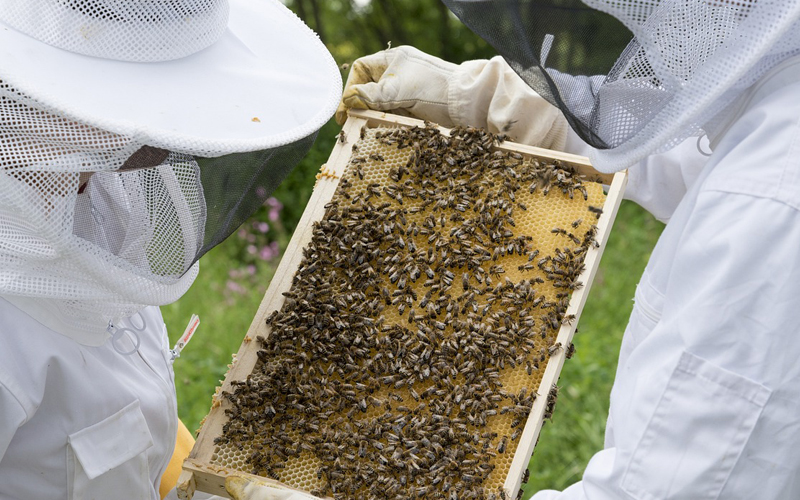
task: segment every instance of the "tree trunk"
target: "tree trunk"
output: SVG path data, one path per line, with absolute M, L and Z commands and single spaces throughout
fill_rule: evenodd
M 310 0 L 311 5 L 314 19 L 315 30 L 320 39 L 324 44 L 325 38 L 322 20 L 320 19 L 322 18 L 319 5 L 317 0 Z
M 393 39 L 388 41 L 392 42 L 394 46 L 405 45 L 410 43 L 404 29 L 401 24 L 403 20 L 401 15 L 394 6 L 391 0 L 378 0 L 378 3 L 385 15 L 384 18 L 388 21 L 390 29 L 391 35 Z
M 440 53 L 440 57 L 450 62 L 452 56 L 451 45 L 450 47 L 451 40 L 449 26 L 450 22 L 449 17 L 449 10 L 442 1 L 436 1 L 437 8 L 440 14 L 439 29 Z
M 297 14 L 302 20 L 308 24 L 308 19 L 305 7 L 305 0 L 294 0 L 293 4 L 294 4 Z

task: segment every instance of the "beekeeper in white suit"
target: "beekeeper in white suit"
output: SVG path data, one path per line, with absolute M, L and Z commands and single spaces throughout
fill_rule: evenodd
M 116 0 L 5 0 L 0 3 L 0 500 L 97 499 L 156 500 L 170 488 L 165 475 L 179 430 L 171 353 L 158 305 L 174 302 L 189 288 L 198 271 L 198 259 L 251 215 L 312 144 L 318 130 L 332 116 L 341 95 L 341 79 L 334 61 L 315 34 L 277 0 L 190 0 L 121 2 Z
M 444 0 L 460 19 L 490 42 L 505 57 L 454 65 L 405 46 L 356 60 L 346 86 L 339 117 L 350 107 L 396 110 L 448 125 L 469 124 L 506 132 L 524 142 L 590 156 L 598 170 L 609 172 L 630 168 L 628 195 L 667 224 L 637 288 L 634 309 L 623 339 L 603 448 L 591 459 L 580 481 L 562 492 L 540 491 L 533 499 L 800 499 L 800 329 L 797 312 L 800 304 L 800 26 L 800 1 L 585 0 L 586 4 L 616 16 L 635 37 L 605 77 L 572 77 L 541 65 L 558 41 L 540 29 L 553 29 L 541 2 Z M 541 95 L 562 106 L 553 108 Z

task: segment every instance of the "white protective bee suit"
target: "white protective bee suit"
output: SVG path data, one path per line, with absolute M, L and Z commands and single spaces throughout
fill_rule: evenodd
M 158 308 L 150 307 L 119 326 L 141 327 L 143 320 L 148 328 L 139 334 L 141 343 L 136 354 L 125 356 L 116 351 L 110 341 L 98 346 L 85 346 L 46 327 L 5 300 L 0 299 L 3 347 L 0 351 L 0 496 L 1 500 L 68 498 L 76 500 L 94 498 L 158 499 L 159 482 L 172 454 L 178 422 L 173 376 L 167 336 Z M 24 344 L 25 350 L 12 347 Z
M 623 339 L 617 373 L 611 396 L 604 448 L 591 459 L 581 481 L 561 492 L 539 491 L 534 500 L 705 499 L 800 499 L 800 341 L 797 315 L 800 289 L 800 56 L 779 63 L 730 105 L 719 118 L 705 127 L 710 143 L 691 138 L 663 154 L 655 154 L 629 168 L 628 196 L 667 224 L 636 290 L 635 306 Z M 501 58 L 452 65 L 405 46 L 366 57 L 354 63 L 340 112 L 351 106 L 402 110 L 423 118 L 506 131 L 518 141 L 588 155 L 591 149 L 553 116 L 559 112 L 534 93 Z M 413 82 L 436 81 L 421 92 Z
M 200 257 L 231 234 L 264 203 L 274 189 L 311 146 L 319 129 L 331 118 L 340 97 L 341 78 L 334 60 L 314 32 L 277 0 L 189 0 L 120 2 L 116 0 L 5 0 L 0 3 L 0 500 L 159 500 L 163 475 L 173 453 L 179 422 L 167 334 L 158 306 L 173 302 L 184 294 L 197 275 Z
M 634 309 L 624 335 L 606 429 L 605 448 L 592 458 L 581 481 L 562 492 L 540 492 L 534 499 L 701 498 L 742 499 L 800 499 L 800 343 L 796 315 L 800 293 L 800 258 L 796 246 L 800 233 L 800 58 L 792 58 L 775 67 L 732 105 L 720 122 L 707 128 L 713 152 L 705 164 L 684 161 L 669 169 L 669 153 L 632 167 L 629 195 L 667 223 L 637 288 Z M 678 148 L 694 146 L 691 139 Z

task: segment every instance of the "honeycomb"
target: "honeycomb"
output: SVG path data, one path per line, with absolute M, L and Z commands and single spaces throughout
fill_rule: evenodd
M 437 498 L 442 495 L 459 498 L 499 498 L 534 397 L 546 397 L 550 388 L 539 388 L 550 355 L 563 347 L 554 343 L 571 293 L 582 268 L 583 253 L 593 243 L 594 225 L 605 200 L 601 184 L 577 177 L 567 166 L 542 164 L 536 159 L 494 152 L 497 139 L 476 129 L 454 129 L 453 136 L 461 138 L 457 160 L 433 130 L 364 128 L 338 188 L 312 238 L 282 310 L 270 318 L 271 336 L 261 341 L 260 361 L 246 381 L 234 382 L 235 391 L 224 395 L 233 405 L 211 463 L 270 477 L 293 487 L 338 498 Z M 459 233 L 459 228 L 485 228 L 484 236 Z M 414 178 L 414 165 L 428 162 L 428 170 Z M 491 166 L 470 169 L 470 157 Z M 531 172 L 523 186 L 515 172 Z M 513 222 L 487 227 L 502 216 Z M 478 334 L 464 331 L 474 320 Z M 382 453 L 394 448 L 391 459 Z M 427 438 L 419 429 L 432 430 Z

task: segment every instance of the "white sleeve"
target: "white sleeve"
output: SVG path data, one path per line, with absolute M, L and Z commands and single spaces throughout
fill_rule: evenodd
M 7 388 L 0 382 L 0 460 L 1 462 L 12 439 L 21 425 L 26 421 L 27 417 L 25 412 L 21 404 Z
M 645 275 L 639 286 L 656 293 L 660 308 L 651 308 L 638 298 L 626 334 L 642 339 L 619 367 L 611 397 L 610 421 L 613 425 L 613 444 L 592 458 L 581 481 L 561 492 L 543 491 L 533 496 L 533 500 L 578 500 L 712 498 L 741 499 L 800 498 L 800 484 L 796 477 L 800 462 L 800 340 L 797 323 L 800 271 L 797 244 L 800 239 L 800 211 L 773 199 L 715 191 L 701 193 L 682 233 L 671 235 L 680 241 L 669 269 L 666 289 L 656 291 Z
M 500 56 L 489 60 L 468 61 L 458 66 L 448 83 L 448 104 L 450 117 L 454 123 L 484 128 L 493 133 L 505 133 L 513 140 L 520 143 L 562 151 L 568 127 L 566 120 L 560 110 L 549 103 L 528 86 Z

